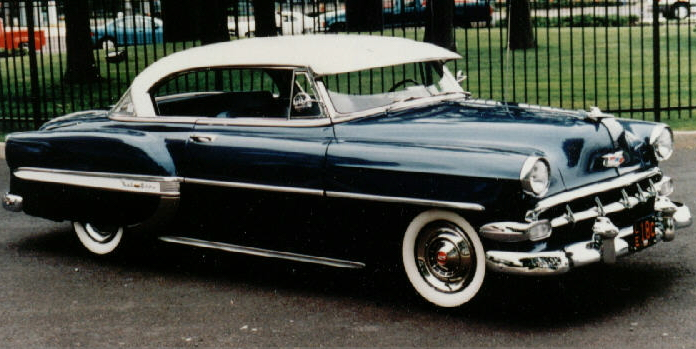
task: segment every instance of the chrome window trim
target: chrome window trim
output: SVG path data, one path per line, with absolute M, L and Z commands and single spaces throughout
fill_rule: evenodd
M 266 127 L 316 127 L 329 126 L 332 124 L 330 119 L 324 116 L 319 118 L 303 119 L 269 118 L 236 118 L 232 119 L 216 118 L 207 118 L 209 117 L 198 118 L 195 123 L 199 125 L 235 126 Z
M 646 171 L 631 173 L 599 183 L 592 184 L 548 197 L 538 202 L 533 211 L 538 214 L 555 206 L 581 198 L 608 191 L 614 189 L 625 187 L 656 175 L 661 174 L 661 170 L 656 166 Z
M 133 175 L 120 173 L 76 171 L 27 167 L 16 169 L 14 176 L 26 180 L 70 185 L 115 191 L 174 197 L 180 196 L 180 187 L 181 183 L 253 190 L 271 192 L 293 193 L 331 198 L 341 198 L 392 203 L 396 203 L 474 211 L 484 211 L 486 207 L 475 203 L 434 200 L 406 197 L 376 195 L 359 193 L 328 191 L 320 189 L 241 182 L 222 181 L 194 178 L 152 176 L 144 175 Z
M 129 122 L 158 123 L 184 123 L 204 125 L 229 126 L 269 127 L 321 127 L 330 126 L 332 123 L 330 119 L 326 117 L 311 119 L 290 119 L 278 118 L 274 119 L 270 118 L 239 118 L 229 119 L 201 117 L 173 117 L 169 116 L 161 117 L 142 117 L 115 115 L 110 115 L 109 118 L 116 121 Z
M 111 113 L 108 118 L 115 121 L 128 122 L 158 123 L 175 123 L 182 124 L 184 123 L 195 124 L 200 117 L 172 117 L 164 116 L 166 117 L 148 116 L 149 117 L 141 116 L 129 116 L 115 113 Z
M 61 184 L 123 192 L 137 193 L 142 194 L 175 197 L 180 195 L 179 184 L 184 180 L 179 177 L 170 177 L 139 175 L 134 175 L 118 173 L 74 171 L 68 170 L 37 168 L 33 167 L 20 167 L 13 173 L 17 178 L 32 181 Z

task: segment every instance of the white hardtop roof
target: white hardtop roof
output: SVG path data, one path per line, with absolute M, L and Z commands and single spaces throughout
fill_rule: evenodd
M 131 86 L 131 91 L 136 110 L 149 111 L 145 104 L 145 96 L 153 85 L 167 75 L 192 69 L 220 66 L 285 66 L 308 67 L 317 75 L 328 75 L 423 61 L 443 61 L 462 58 L 459 54 L 432 44 L 401 38 L 381 36 L 337 35 L 316 35 L 286 36 L 244 39 L 201 46 L 174 53 L 159 60 L 148 67 L 135 78 Z M 148 95 L 147 102 L 151 103 Z

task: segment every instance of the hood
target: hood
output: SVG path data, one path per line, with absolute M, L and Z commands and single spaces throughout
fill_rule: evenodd
M 645 155 L 646 141 L 634 135 L 613 118 L 591 119 L 585 111 L 574 112 L 558 109 L 535 107 L 505 106 L 466 101 L 444 103 L 360 119 L 347 123 L 346 127 L 337 127 L 337 136 L 342 139 L 378 142 L 404 142 L 414 146 L 458 148 L 462 151 L 484 151 L 504 152 L 543 157 L 547 159 L 551 167 L 552 185 L 547 195 L 615 177 L 623 173 L 656 165 L 650 157 Z M 621 155 L 624 159 L 617 167 L 605 164 L 604 157 L 612 154 Z M 485 167 L 485 163 L 472 165 Z
M 102 122 L 108 120 L 108 110 L 90 110 L 88 111 L 84 111 L 67 114 L 63 116 L 55 118 L 43 124 L 39 130 L 42 131 L 52 130 L 63 127 L 72 126 L 83 123 L 94 122 Z

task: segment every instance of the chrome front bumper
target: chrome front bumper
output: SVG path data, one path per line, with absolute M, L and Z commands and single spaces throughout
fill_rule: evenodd
M 3 208 L 9 211 L 14 212 L 21 212 L 23 209 L 23 197 L 7 193 L 5 193 L 2 198 L 2 204 Z
M 486 264 L 488 269 L 492 271 L 514 274 L 533 275 L 548 275 L 564 273 L 574 268 L 597 262 L 613 263 L 615 258 L 631 253 L 629 244 L 623 239 L 633 234 L 633 226 L 619 228 L 615 227 L 607 217 L 597 217 L 593 229 L 593 240 L 572 243 L 557 251 L 529 252 L 486 251 Z M 670 241 L 674 239 L 676 229 L 687 227 L 692 224 L 692 218 L 689 208 L 681 204 L 669 202 L 670 206 L 661 213 L 655 228 L 657 241 Z

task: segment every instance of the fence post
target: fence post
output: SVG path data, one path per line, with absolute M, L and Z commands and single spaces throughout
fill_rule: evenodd
M 654 107 L 654 116 L 656 123 L 661 121 L 660 85 L 660 51 L 659 28 L 659 0 L 652 0 L 653 14 L 653 71 Z
M 30 116 L 33 120 L 34 128 L 38 129 L 41 124 L 42 119 L 41 112 L 41 107 L 39 95 L 40 86 L 39 85 L 38 65 L 36 53 L 35 22 L 34 24 L 34 0 L 25 2 L 25 8 L 28 31 L 28 49 L 30 66 L 31 94 L 32 115 Z

